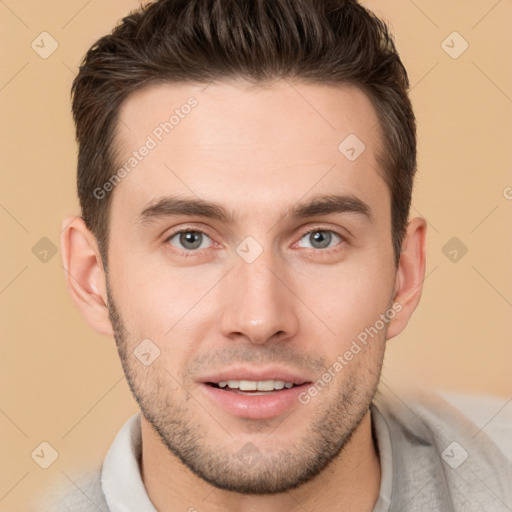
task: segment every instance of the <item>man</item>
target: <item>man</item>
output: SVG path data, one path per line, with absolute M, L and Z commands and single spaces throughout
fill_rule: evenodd
M 408 96 L 408 78 L 385 24 L 353 0 L 159 0 L 131 14 L 109 35 L 96 42 L 88 52 L 73 85 L 73 110 L 79 147 L 78 190 L 83 217 L 64 219 L 61 243 L 68 290 L 83 315 L 96 332 L 114 336 L 126 378 L 142 412 L 126 422 L 89 487 L 62 502 L 71 510 L 152 511 L 278 511 L 512 510 L 512 467 L 494 442 L 446 402 L 428 395 L 405 401 L 378 385 L 386 343 L 402 331 L 419 303 L 425 271 L 426 222 L 422 217 L 408 219 L 416 161 L 415 119 Z

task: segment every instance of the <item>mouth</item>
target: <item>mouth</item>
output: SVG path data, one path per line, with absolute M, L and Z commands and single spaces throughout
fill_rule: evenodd
M 287 371 L 275 369 L 269 369 L 265 371 L 257 371 L 249 369 L 239 369 L 224 372 L 204 378 L 199 384 L 202 391 L 214 406 L 233 416 L 254 419 L 266 419 L 276 417 L 288 413 L 299 404 L 299 396 L 312 384 L 312 380 L 299 376 Z
M 212 387 L 229 392 L 246 395 L 257 396 L 272 394 L 285 389 L 290 389 L 304 385 L 306 383 L 298 384 L 293 382 L 280 380 L 263 380 L 259 381 L 249 380 L 227 380 L 229 381 L 209 382 L 204 383 Z

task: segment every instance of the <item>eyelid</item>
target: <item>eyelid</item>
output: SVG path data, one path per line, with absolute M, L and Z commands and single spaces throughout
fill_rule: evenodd
M 201 223 L 201 226 L 193 225 L 184 225 L 180 224 L 179 227 L 173 227 L 164 231 L 164 233 L 170 233 L 164 235 L 164 238 L 167 239 L 179 233 L 186 232 L 199 232 L 205 234 L 211 238 L 213 238 L 209 232 L 209 228 Z
M 304 237 L 304 236 L 313 232 L 320 231 L 331 232 L 336 234 L 345 240 L 348 236 L 344 235 L 337 230 L 333 228 L 324 226 L 316 226 L 312 228 L 311 228 L 301 234 L 300 238 Z

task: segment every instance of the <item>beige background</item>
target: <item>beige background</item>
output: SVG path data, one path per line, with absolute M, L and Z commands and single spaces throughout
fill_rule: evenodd
M 94 333 L 80 316 L 67 294 L 59 254 L 48 253 L 43 263 L 41 250 L 58 243 L 61 218 L 78 210 L 75 188 L 76 150 L 68 93 L 82 55 L 96 39 L 110 30 L 115 22 L 139 3 L 135 0 L 72 0 L 63 1 L 7 0 L 0 2 L 2 64 L 0 69 L 1 163 L 0 216 L 3 254 L 0 269 L 0 296 L 2 315 L 0 422 L 1 448 L 0 511 L 38 510 L 28 504 L 44 487 L 68 481 L 76 470 L 97 466 L 125 419 L 137 409 L 124 380 L 113 340 Z M 429 222 L 427 277 L 421 303 L 406 332 L 390 342 L 385 362 L 384 381 L 396 391 L 401 380 L 439 388 L 512 397 L 511 361 L 512 255 L 512 155 L 510 149 L 512 121 L 512 71 L 508 60 L 512 50 L 512 2 L 508 0 L 375 0 L 363 2 L 393 24 L 397 44 L 410 75 L 413 101 L 419 123 L 419 166 L 412 215 L 422 214 Z M 47 469 L 40 468 L 30 455 L 45 440 L 58 452 L 58 459 Z M 455 30 L 469 43 L 469 48 L 455 60 L 444 51 L 441 43 Z M 56 51 L 44 60 L 30 46 L 45 30 L 59 43 Z M 454 263 L 443 252 L 443 247 L 454 236 L 468 251 Z M 461 49 L 462 40 L 452 36 L 446 40 L 454 52 Z M 38 243 L 43 244 L 37 257 L 32 248 Z

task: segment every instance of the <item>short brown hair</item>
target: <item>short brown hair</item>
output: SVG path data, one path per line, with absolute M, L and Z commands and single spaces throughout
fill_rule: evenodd
M 391 195 L 392 241 L 397 265 L 408 220 L 416 162 L 416 122 L 408 94 L 409 80 L 386 24 L 354 0 L 156 0 L 130 13 L 111 33 L 99 39 L 86 53 L 72 87 L 72 107 L 78 145 L 78 193 L 83 220 L 96 237 L 105 266 L 107 256 L 111 194 L 100 200 L 93 192 L 108 181 L 117 167 L 115 136 L 120 106 L 132 92 L 147 85 L 160 82 L 181 83 L 207 83 L 233 78 L 243 78 L 257 84 L 281 78 L 297 79 L 307 82 L 334 85 L 348 84 L 357 86 L 367 94 L 376 109 L 384 146 L 379 157 Z

